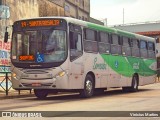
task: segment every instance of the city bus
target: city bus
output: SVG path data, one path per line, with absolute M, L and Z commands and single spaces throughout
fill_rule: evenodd
M 11 63 L 12 65 L 11 70 L 12 74 L 11 79 L 13 87 L 16 90 L 33 89 L 36 97 L 40 99 L 46 98 L 49 93 L 66 92 L 70 91 L 73 92 L 79 92 L 81 97 L 87 98 L 93 96 L 98 91 L 102 92 L 108 88 L 122 88 L 123 91 L 134 92 L 138 91 L 138 86 L 141 86 L 154 83 L 156 75 L 156 66 L 155 39 L 137 34 L 100 25 L 68 17 L 38 17 L 40 18 L 25 19 L 14 22 L 11 45 Z

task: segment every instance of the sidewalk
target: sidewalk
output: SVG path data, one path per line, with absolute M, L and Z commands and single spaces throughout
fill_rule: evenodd
M 12 89 L 12 88 L 8 91 L 8 95 L 6 95 L 6 93 L 1 87 L 0 89 L 0 100 L 3 99 L 7 99 L 20 98 L 25 97 L 34 96 L 34 94 L 33 90 L 29 91 L 31 90 L 20 90 L 20 91 Z
M 20 90 L 20 91 L 12 89 L 12 88 L 8 91 L 8 95 L 6 95 L 6 93 L 0 86 L 0 100 L 3 99 L 7 99 L 20 98 L 26 97 L 35 96 L 33 90 L 29 91 L 31 90 Z M 158 81 L 158 77 L 155 81 L 155 83 L 160 83 L 160 78 Z
M 19 90 L 15 90 L 11 87 L 12 85 L 10 79 L 11 79 L 9 75 L 8 78 L 9 76 L 8 80 L 9 78 L 8 82 L 8 86 L 9 92 L 8 90 L 8 95 L 6 95 L 6 90 L 5 92 L 6 88 L 6 80 L 5 76 L 0 76 L 0 86 L 1 84 L 0 89 L 0 99 L 10 99 L 14 98 L 21 97 L 33 96 L 34 94 L 33 93 L 33 89 L 32 91 L 28 90 L 23 90 L 17 91 Z

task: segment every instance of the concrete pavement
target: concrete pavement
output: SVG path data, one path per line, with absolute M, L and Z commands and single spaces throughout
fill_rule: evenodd
M 4 91 L 1 87 L 0 89 L 0 99 L 10 99 L 14 98 L 21 97 L 34 96 L 33 90 L 29 91 L 31 90 L 20 90 L 20 91 L 12 89 L 12 88 L 8 91 L 8 95 L 6 95 L 5 89 Z
M 26 96 L 30 97 L 28 96 L 34 96 L 34 94 L 33 90 L 20 90 L 20 91 L 12 89 L 12 88 L 8 91 L 8 95 L 6 95 L 6 91 L 0 86 L 0 99 L 10 99 L 15 98 L 19 97 L 17 98 L 22 97 L 28 97 Z M 160 79 L 157 78 L 155 81 L 156 83 L 160 83 Z M 3 84 L 4 89 L 5 87 L 5 85 Z
M 8 95 L 6 95 L 6 80 L 5 76 L 1 75 L 0 78 L 0 99 L 8 99 L 6 98 L 10 99 L 8 98 L 21 97 L 29 96 L 33 95 L 33 91 L 27 90 L 20 90 L 20 91 L 12 89 L 11 85 L 12 85 L 11 81 L 9 80 L 11 79 L 9 75 L 8 78 L 8 86 L 9 92 L 8 90 Z

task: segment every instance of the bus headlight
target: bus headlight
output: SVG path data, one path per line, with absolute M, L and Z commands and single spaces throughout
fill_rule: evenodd
M 66 73 L 66 71 L 62 71 L 60 72 L 55 76 L 58 77 L 63 77 Z
M 62 77 L 66 74 L 65 71 L 62 71 L 58 73 L 58 76 Z
M 12 73 L 12 77 L 16 78 L 16 73 Z
M 20 78 L 16 73 L 12 73 L 12 77 L 15 79 L 20 79 Z

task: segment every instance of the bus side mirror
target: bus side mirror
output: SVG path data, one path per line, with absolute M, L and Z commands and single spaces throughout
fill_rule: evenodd
M 160 53 L 159 52 L 156 48 L 156 54 Z
M 4 37 L 4 42 L 7 43 L 8 41 L 8 32 L 6 30 Z
M 160 38 L 155 38 L 156 42 L 156 43 L 160 43 Z

